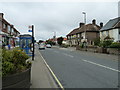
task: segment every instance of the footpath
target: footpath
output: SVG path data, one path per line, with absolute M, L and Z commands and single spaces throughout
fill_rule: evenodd
M 54 79 L 53 79 L 52 75 L 46 66 L 40 52 L 36 46 L 35 53 L 35 57 L 34 61 L 32 61 L 31 76 L 31 88 L 58 88 L 57 84 L 56 84 Z

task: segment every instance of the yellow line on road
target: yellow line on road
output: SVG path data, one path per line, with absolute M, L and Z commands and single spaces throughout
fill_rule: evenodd
M 54 78 L 57 81 L 58 84 L 62 90 L 64 90 L 64 88 L 52 70 L 43 57 L 42 55 L 41 56 L 45 64 L 53 76 Z M 41 54 L 41 53 L 40 53 Z

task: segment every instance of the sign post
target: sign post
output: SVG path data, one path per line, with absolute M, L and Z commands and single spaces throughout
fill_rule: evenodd
M 34 25 L 30 26 L 29 27 L 29 32 L 32 32 L 32 42 L 33 46 L 32 57 L 33 62 L 34 60 Z

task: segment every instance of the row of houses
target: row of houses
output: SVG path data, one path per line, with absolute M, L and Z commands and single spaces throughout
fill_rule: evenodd
M 16 47 L 14 46 L 18 44 L 17 40 L 17 36 L 18 37 L 20 33 L 14 26 L 15 25 L 10 24 L 7 20 L 4 19 L 4 14 L 2 13 L 0 13 L 0 39 L 2 40 L 0 40 L 2 44 L 8 45 L 9 43 L 12 47 Z
M 98 25 L 96 24 L 96 20 L 94 19 L 91 21 L 93 22 L 88 24 L 80 23 L 78 28 L 76 28 L 73 30 L 68 34 L 67 35 L 67 39 L 68 43 L 70 46 L 74 46 L 79 45 L 83 43 L 87 45 L 88 46 L 93 46 L 94 44 L 95 39 L 100 38 L 101 41 L 104 41 L 106 39 L 111 39 L 115 42 L 119 42 L 120 40 L 120 17 L 116 18 L 109 20 L 103 27 L 103 23 L 102 22 Z

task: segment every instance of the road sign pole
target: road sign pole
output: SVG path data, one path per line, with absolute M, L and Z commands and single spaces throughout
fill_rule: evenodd
M 34 60 L 34 25 L 32 25 L 32 38 L 33 48 L 32 57 L 33 62 Z

